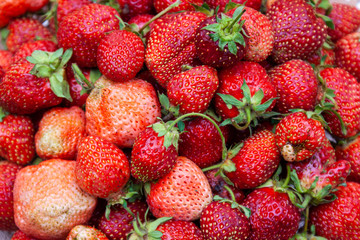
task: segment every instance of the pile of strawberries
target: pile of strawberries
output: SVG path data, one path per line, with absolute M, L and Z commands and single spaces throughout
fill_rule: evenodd
M 0 230 L 14 232 L 12 240 L 129 239 L 217 240 L 236 239 L 266 240 L 311 239 L 360 239 L 360 33 L 356 32 L 360 25 L 360 9 L 341 3 L 330 4 L 327 0 L 158 0 L 59 0 L 52 1 L 0 0 L 0 24 L 4 50 L 0 50 Z

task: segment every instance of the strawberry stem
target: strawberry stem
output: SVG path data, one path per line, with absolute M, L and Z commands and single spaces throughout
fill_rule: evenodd
M 85 89 L 88 91 L 90 91 L 95 88 L 94 84 L 87 79 L 80 69 L 76 63 L 73 63 L 72 66 L 71 66 L 75 76 L 76 81 Z
M 230 188 L 229 186 L 225 185 L 224 186 L 224 187 L 229 193 L 231 197 L 231 200 L 235 202 L 236 202 L 236 200 L 235 196 L 233 192 Z

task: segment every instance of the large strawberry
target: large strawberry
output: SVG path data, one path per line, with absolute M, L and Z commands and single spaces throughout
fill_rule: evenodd
M 147 189 L 147 202 L 151 211 L 155 217 L 159 218 L 162 217 L 172 217 L 176 220 L 183 220 L 190 221 L 199 219 L 202 211 L 212 200 L 212 194 L 210 186 L 204 174 L 198 166 L 190 160 L 185 157 L 178 157 L 175 166 L 168 174 L 161 178 L 157 182 L 153 182 Z
M 154 89 L 151 84 L 143 80 L 137 79 L 130 80 L 122 83 L 115 83 L 103 77 L 102 77 L 95 83 L 95 88 L 90 94 L 86 102 L 86 130 L 91 135 L 96 135 L 121 147 L 131 147 L 139 133 L 148 126 L 156 122 L 157 118 L 161 116 L 159 103 Z
M 126 184 L 130 177 L 130 169 L 128 160 L 124 153 L 112 143 L 95 136 L 88 136 L 82 140 L 78 148 L 78 153 L 76 161 L 76 166 L 75 170 L 76 180 L 80 187 L 85 191 L 94 196 L 104 198 L 115 198 L 116 196 Z
M 115 17 L 119 15 L 115 9 L 106 5 L 96 4 L 90 4 L 82 7 L 67 15 L 59 24 L 57 35 L 59 46 L 65 49 L 72 48 L 74 53 L 73 58 L 76 63 L 83 67 L 96 67 L 96 58 L 98 45 L 107 32 L 119 29 L 119 20 Z
M 356 138 L 349 142 L 344 144 L 345 145 L 338 145 L 336 148 L 336 158 L 340 160 L 341 159 L 349 161 L 351 165 L 351 172 L 347 179 L 349 181 L 351 181 L 360 182 L 360 136 L 357 136 Z
M 86 193 L 77 185 L 75 177 L 75 161 L 71 161 L 56 159 L 41 162 L 39 165 L 27 166 L 20 170 L 16 178 L 14 188 L 14 212 L 15 222 L 21 231 L 30 236 L 45 240 L 64 239 L 72 228 L 79 224 L 83 224 L 89 220 L 97 202 L 96 198 Z
M 310 224 L 315 225 L 316 234 L 330 240 L 345 239 L 358 239 L 360 231 L 360 184 L 353 182 L 347 182 L 347 186 L 339 187 L 339 190 L 335 192 L 337 198 L 335 201 L 310 208 Z
M 194 41 L 197 27 L 199 26 L 200 22 L 206 18 L 205 14 L 198 12 L 193 12 L 185 11 L 185 12 L 166 15 L 156 21 L 151 31 L 151 34 L 148 43 L 145 56 L 145 61 L 148 68 L 157 81 L 164 87 L 166 87 L 169 80 L 176 74 L 180 73 L 184 64 L 192 64 L 196 54 Z
M 326 39 L 327 32 L 327 28 L 323 20 L 315 16 L 315 12 L 311 5 L 304 0 L 295 0 L 291 1 L 285 0 L 278 0 L 271 5 L 270 9 L 268 9 L 267 14 L 272 24 L 274 31 L 274 36 L 275 42 L 272 56 L 277 63 L 282 63 L 292 59 L 305 59 L 321 47 Z

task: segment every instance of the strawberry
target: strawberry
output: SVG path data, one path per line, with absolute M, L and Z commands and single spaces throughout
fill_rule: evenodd
M 112 198 L 123 188 L 129 179 L 130 175 L 130 169 L 128 160 L 123 152 L 113 144 L 96 136 L 89 136 L 82 139 L 82 140 L 78 148 L 78 153 L 76 161 L 75 174 L 77 182 L 82 189 L 93 196 L 104 198 Z
M 133 215 L 128 212 L 123 206 L 119 205 L 112 205 L 110 213 L 108 220 L 104 213 L 99 221 L 98 228 L 111 240 L 126 240 L 128 235 L 133 229 L 132 223 L 136 216 L 142 221 L 145 221 L 145 213 L 147 209 L 147 205 L 145 201 L 139 200 L 135 200 L 137 201 L 127 203 L 127 207 L 133 214 Z
M 323 64 L 328 65 L 335 65 L 335 54 L 334 49 L 325 47 L 323 46 L 322 48 L 318 50 L 311 56 L 305 60 L 311 64 L 318 65 L 322 64 L 322 58 L 326 57 Z
M 153 9 L 153 0 L 140 0 L 142 1 L 136 0 L 117 0 L 121 10 L 120 13 L 121 17 L 124 21 L 128 21 L 129 19 L 138 15 L 151 13 Z
M 219 85 L 219 80 L 217 75 L 217 71 L 213 68 L 205 65 L 192 68 L 189 70 L 178 74 L 173 77 L 169 81 L 167 85 L 167 92 L 170 103 L 175 106 L 179 106 L 179 112 L 182 114 L 193 112 L 198 112 L 202 113 L 208 108 L 213 97 Z
M 59 23 L 57 35 L 59 46 L 65 49 L 72 48 L 74 53 L 73 56 L 74 61 L 81 67 L 96 67 L 96 58 L 98 45 L 107 32 L 119 29 L 119 20 L 115 17 L 119 15 L 115 9 L 109 6 L 98 4 L 88 4 L 70 13 Z
M 283 63 L 292 59 L 305 59 L 311 55 L 322 46 L 326 38 L 327 32 L 327 28 L 323 20 L 316 17 L 314 9 L 304 0 L 296 0 L 292 1 L 282 0 L 278 0 L 267 10 L 267 15 L 271 22 L 274 30 L 274 37 L 275 41 L 272 56 L 276 63 Z
M 343 145 L 338 145 L 336 148 L 336 158 L 340 160 L 341 159 L 349 161 L 351 165 L 351 172 L 347 179 L 349 181 L 351 181 L 360 182 L 360 138 L 359 136 L 354 139 L 348 143 L 346 143 Z
M 300 222 L 300 210 L 292 204 L 287 194 L 282 192 L 275 191 L 274 188 L 268 187 L 255 189 L 244 199 L 243 205 L 251 210 L 250 222 L 251 226 L 251 231 L 249 239 L 258 240 L 262 239 L 273 240 L 287 240 L 296 233 Z
M 51 41 L 47 40 L 38 40 L 36 41 L 31 41 L 23 44 L 15 53 L 12 59 L 12 62 L 15 63 L 21 60 L 26 59 L 26 57 L 31 56 L 32 54 L 35 50 L 39 50 L 51 52 L 55 52 L 57 49 L 57 47 L 55 43 Z
M 67 235 L 73 227 L 79 224 L 84 224 L 90 217 L 96 205 L 96 198 L 86 193 L 76 184 L 75 175 L 75 162 L 71 161 L 56 159 L 41 162 L 39 165 L 28 166 L 21 169 L 16 178 L 14 188 L 14 216 L 16 224 L 22 232 L 31 237 L 42 239 L 65 239 Z
M 43 40 L 52 40 L 52 35 L 49 30 L 42 25 L 38 20 L 29 18 L 18 18 L 11 22 L 8 27 L 9 31 L 9 34 L 6 41 L 6 44 L 9 50 L 14 54 L 24 43 L 35 40 L 36 38 L 40 38 Z
M 201 6 L 204 2 L 204 0 L 182 0 L 179 6 L 175 7 L 168 12 L 190 11 L 194 10 L 196 9 L 192 6 L 195 5 Z M 154 6 L 157 13 L 158 11 L 158 13 L 164 10 L 173 3 L 176 1 L 174 0 L 154 0 Z
M 74 72 L 71 67 L 73 65 L 69 64 L 68 64 L 66 68 L 66 79 L 69 85 L 70 97 L 71 95 L 72 101 L 65 99 L 63 103 L 65 107 L 69 107 L 74 106 L 83 107 L 89 94 L 86 90 L 84 93 L 82 85 L 80 85 L 76 78 L 78 78 L 78 76 L 75 77 Z M 102 74 L 98 71 L 91 70 L 87 68 L 83 68 L 82 67 L 81 72 L 87 80 L 91 82 L 94 82 L 100 77 L 98 76 Z
M 89 226 L 82 225 L 78 225 L 71 229 L 71 230 L 66 238 L 66 240 L 89 239 L 87 240 L 108 240 L 108 239 L 104 233 L 97 229 Z
M 51 109 L 44 114 L 39 124 L 39 128 L 35 136 L 36 151 L 37 155 L 43 159 L 59 158 L 64 159 L 75 160 L 80 141 L 86 136 L 85 125 L 85 114 L 83 110 L 76 106 L 69 108 L 64 108 L 56 107 Z
M 318 149 L 322 146 L 326 138 L 324 129 L 320 121 L 313 119 L 303 112 L 295 112 L 288 115 L 282 119 L 276 127 L 275 134 L 276 145 L 278 146 L 284 159 L 289 162 L 298 161 L 302 161 L 316 153 Z
M 356 79 L 350 74 L 347 71 L 340 68 L 326 68 L 320 71 L 320 75 L 326 83 L 327 87 L 334 90 L 335 97 L 333 98 L 336 104 L 336 110 L 338 114 L 342 118 L 347 132 L 343 132 L 340 120 L 336 117 L 335 113 L 328 111 L 324 112 L 323 115 L 329 126 L 331 130 L 333 135 L 345 138 L 353 136 L 360 130 L 360 86 Z
M 38 240 L 38 239 L 31 237 L 28 236 L 20 230 L 17 230 L 13 235 L 11 239 L 12 240 Z
M 26 11 L 26 4 L 27 0 L 5 0 L 0 2 L 0 28 L 5 27 L 9 22 L 12 17 L 16 17 L 21 15 L 25 13 Z
M 240 19 L 244 12 L 244 7 L 238 7 L 231 15 L 219 14 L 207 18 L 200 23 L 197 30 L 195 40 L 196 52 L 198 57 L 203 64 L 209 65 L 218 68 L 232 65 L 243 58 L 247 47 L 247 37 L 245 27 L 243 27 L 245 21 Z
M 161 239 L 163 240 L 167 239 L 182 240 L 204 240 L 201 230 L 192 222 L 177 220 L 171 220 L 166 222 L 159 225 L 156 229 L 158 231 L 162 233 Z
M 1 50 L 0 48 L 0 70 L 2 69 L 5 73 L 8 70 L 11 65 L 13 61 L 13 59 L 12 61 L 13 55 L 10 51 L 6 50 Z
M 259 63 L 249 62 L 242 61 L 230 67 L 222 69 L 218 74 L 220 82 L 220 85 L 214 98 L 216 111 L 224 119 L 226 124 L 233 124 L 237 129 L 242 130 L 247 128 L 251 122 L 256 120 L 267 111 L 269 111 L 273 108 L 275 104 L 276 90 L 270 81 L 270 79 L 265 70 Z
M 143 80 L 137 79 L 132 80 L 121 83 L 115 83 L 102 77 L 95 84 L 96 88 L 91 92 L 86 102 L 86 129 L 89 134 L 99 136 L 106 140 L 111 142 L 122 148 L 125 147 L 131 147 L 139 133 L 148 126 L 156 122 L 157 118 L 161 116 L 159 103 L 154 89 L 151 84 Z
M 9 161 L 20 165 L 24 165 L 31 162 L 35 155 L 35 150 L 34 135 L 35 133 L 34 126 L 30 118 L 26 116 L 16 115 L 9 114 L 3 118 L 0 115 L 0 157 L 4 158 Z
M 205 4 L 206 2 L 208 4 L 210 8 L 215 9 L 218 7 L 219 7 L 219 12 L 224 12 L 226 5 L 230 1 L 226 0 L 205 0 Z M 261 4 L 261 0 L 246 0 L 248 1 L 242 0 L 232 0 L 231 2 L 244 5 L 248 7 L 250 7 L 256 10 L 260 10 Z
M 276 103 L 275 110 L 282 113 L 288 113 L 290 109 L 303 109 L 307 111 L 313 110 L 315 107 L 317 98 L 318 90 L 318 81 L 310 64 L 309 64 L 302 60 L 291 60 L 273 68 L 269 71 L 269 75 L 273 84 L 276 86 L 277 92 L 279 98 Z
M 220 161 L 222 156 L 222 152 L 223 148 L 221 136 L 215 127 L 211 122 L 206 119 L 202 118 L 198 118 L 185 122 L 185 126 L 184 131 L 180 134 L 179 145 L 179 155 L 187 157 L 195 163 L 201 168 L 208 167 Z M 229 125 L 220 127 L 225 140 L 229 139 L 230 131 Z
M 162 217 L 173 217 L 174 220 L 181 220 L 190 221 L 199 219 L 202 211 L 212 200 L 212 194 L 210 186 L 204 174 L 198 166 L 190 160 L 185 157 L 178 157 L 175 165 L 171 172 L 161 178 L 156 182 L 151 183 L 147 190 L 147 202 L 151 211 L 155 217 L 159 218 Z
M 139 32 L 140 29 L 151 20 L 154 16 L 155 15 L 147 14 L 139 14 L 129 19 L 128 24 L 131 25 L 135 24 L 135 30 Z M 145 37 L 145 41 L 147 42 L 149 38 L 151 29 L 154 24 L 152 21 L 149 26 L 145 27 L 145 28 L 142 32 L 143 36 Z
M 49 0 L 27 0 L 27 2 L 26 0 L 27 10 L 31 12 L 35 12 L 41 10 L 43 7 L 49 3 Z
M 100 42 L 97 51 L 97 64 L 100 71 L 105 76 L 112 81 L 121 82 L 128 80 L 133 79 L 136 75 L 141 69 L 143 65 L 144 61 L 145 51 L 144 45 L 140 37 L 133 33 L 125 30 L 116 30 L 105 36 Z
M 335 192 L 337 198 L 332 202 L 310 208 L 310 224 L 315 225 L 316 234 L 330 240 L 341 239 L 358 239 L 360 228 L 360 205 L 359 201 L 360 197 L 360 184 L 353 182 L 347 182 L 347 186 L 339 187 L 339 190 Z
M 227 239 L 232 239 L 236 240 L 247 239 L 250 233 L 250 220 L 249 222 L 250 211 L 242 206 L 233 201 L 229 200 L 222 199 L 215 196 L 216 200 L 209 204 L 203 211 L 201 215 L 200 222 L 200 227 L 202 231 L 204 236 L 206 240 Z
M 198 12 L 193 12 L 185 11 L 185 12 L 173 14 L 168 14 L 157 20 L 152 28 L 148 42 L 145 57 L 145 61 L 146 65 L 154 77 L 160 84 L 162 86 L 166 88 L 168 81 L 175 75 L 181 72 L 181 67 L 186 64 L 191 64 L 195 57 L 196 53 L 194 41 L 197 27 L 199 26 L 200 22 L 206 18 L 205 14 Z
M 360 33 L 356 32 L 345 36 L 339 40 L 337 41 L 335 49 L 335 62 L 336 66 L 343 69 L 347 71 L 351 74 L 360 82 L 360 56 L 359 58 L 360 50 Z
M 243 143 L 241 148 L 235 156 L 229 156 L 235 167 L 234 171 L 226 171 L 225 174 L 238 189 L 248 189 L 256 187 L 262 184 L 271 177 L 278 167 L 280 162 L 280 152 L 277 147 L 275 141 L 275 135 L 268 130 L 264 129 L 259 131 L 245 140 Z
M 57 4 L 56 13 L 57 22 L 59 23 L 63 20 L 65 16 L 82 7 L 91 3 L 91 1 L 87 0 L 57 0 Z
M 17 226 L 15 225 L 14 218 L 13 195 L 13 189 L 16 176 L 19 171 L 20 171 L 21 167 L 17 164 L 6 161 L 0 161 L 0 219 L 0 230 L 7 231 L 13 231 L 17 229 Z
M 250 7 L 245 7 L 245 13 L 241 16 L 241 20 L 245 20 L 244 25 L 246 32 L 249 37 L 247 43 L 244 59 L 248 61 L 260 62 L 266 59 L 271 53 L 273 49 L 274 41 L 274 35 L 271 23 L 267 17 L 258 11 Z M 236 9 L 232 9 L 226 14 L 232 15 Z M 245 6 L 247 5 L 245 2 Z

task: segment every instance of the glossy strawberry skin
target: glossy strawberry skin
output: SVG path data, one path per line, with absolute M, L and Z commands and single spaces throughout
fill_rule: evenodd
M 30 118 L 26 116 L 14 115 L 9 114 L 0 123 L 0 157 L 1 157 L 11 162 L 21 165 L 27 164 L 31 162 L 35 155 L 35 148 L 34 135 L 35 133 L 34 126 Z
M 42 109 L 55 106 L 61 103 L 62 99 L 56 96 L 51 89 L 49 79 L 45 78 L 39 78 L 29 73 L 34 66 L 35 65 L 25 60 L 13 64 L 4 77 L 0 85 L 0 105 L 8 111 L 17 114 L 30 114 Z
M 261 130 L 244 141 L 244 144 L 240 151 L 231 160 L 235 163 L 236 169 L 234 172 L 226 172 L 226 174 L 238 189 L 248 189 L 256 187 L 260 185 L 270 178 L 277 168 L 280 162 L 280 153 L 275 142 L 275 135 L 271 132 L 267 130 Z
M 58 23 L 62 21 L 66 15 L 67 15 L 76 10 L 81 8 L 82 7 L 91 3 L 89 0 L 58 0 L 57 3 L 58 4 L 56 13 L 57 15 L 57 19 Z
M 163 234 L 161 238 L 163 240 L 172 240 L 170 239 L 179 240 L 203 240 L 203 236 L 201 230 L 192 222 L 177 220 L 170 220 L 158 226 L 156 230 L 159 231 Z
M 168 96 L 170 103 L 176 106 L 180 106 L 179 110 L 181 114 L 184 114 L 193 112 L 197 112 L 201 113 L 206 111 L 209 106 L 212 99 L 219 85 L 219 79 L 218 81 L 217 71 L 213 68 L 206 65 L 195 67 L 187 71 L 180 73 L 176 75 L 168 82 L 167 89 Z
M 189 11 L 192 11 L 196 9 L 192 6 L 192 4 L 200 6 L 204 3 L 204 0 L 185 0 L 181 1 L 180 5 L 171 9 L 169 12 Z M 176 1 L 170 0 L 154 0 L 154 6 L 157 13 L 158 11 L 158 13 L 162 11 Z
M 318 91 L 318 81 L 316 78 L 311 65 L 301 60 L 291 60 L 273 68 L 269 71 L 269 75 L 273 84 L 276 86 L 278 99 L 276 103 L 275 110 L 282 113 L 288 113 L 290 109 L 295 109 L 297 108 L 307 110 L 313 110 L 317 102 L 316 102 Z
M 360 183 L 348 182 L 346 187 L 339 187 L 339 190 L 334 193 L 338 197 L 332 202 L 313 207 L 310 210 L 309 223 L 315 225 L 316 235 L 324 237 L 330 240 L 341 239 L 357 239 L 360 231 L 360 205 L 359 201 L 360 197 Z
M 272 240 L 287 240 L 296 233 L 300 222 L 300 210 L 292 204 L 287 194 L 283 193 L 277 192 L 272 188 L 265 187 L 265 188 L 256 189 L 245 198 L 243 205 L 247 207 L 251 210 L 251 215 L 250 220 L 251 228 L 250 239 L 257 240 L 263 239 Z
M 65 49 L 73 48 L 73 59 L 80 67 L 96 67 L 96 54 L 98 45 L 103 37 L 105 37 L 105 33 L 110 31 L 119 29 L 119 20 L 114 16 L 120 16 L 114 8 L 108 6 L 97 4 L 89 4 L 67 15 L 59 24 L 57 35 L 59 46 Z
M 336 158 L 340 160 L 341 159 L 349 161 L 351 165 L 351 172 L 347 179 L 349 181 L 360 182 L 360 137 L 358 137 L 349 143 L 343 146 L 337 146 L 336 149 Z
M 151 128 L 147 128 L 141 132 L 135 141 L 131 155 L 131 175 L 135 178 L 141 181 L 146 182 L 158 179 L 169 173 L 174 166 L 175 165 L 178 154 L 174 145 L 169 146 L 166 150 L 164 143 L 164 136 L 159 137 L 157 132 L 156 132 Z
M 319 121 L 312 119 L 308 118 L 305 113 L 301 112 L 297 112 L 289 115 L 283 118 L 276 127 L 275 133 L 276 137 L 276 143 L 280 150 L 285 160 L 292 162 L 293 161 L 301 161 L 306 159 L 310 157 L 317 152 L 324 142 L 326 138 L 324 129 L 322 125 Z
M 326 68 L 320 72 L 321 77 L 326 81 L 327 87 L 335 90 L 336 110 L 341 116 L 347 130 L 346 134 L 342 133 L 340 122 L 334 114 L 326 111 L 323 115 L 329 126 L 331 130 L 333 135 L 344 138 L 350 137 L 355 135 L 360 129 L 360 86 L 356 79 L 351 75 L 347 71 L 340 68 Z
M 110 33 L 103 38 L 100 43 L 97 50 L 97 64 L 100 71 L 104 75 L 111 80 L 118 82 L 129 80 L 135 77 L 137 73 L 141 70 L 144 62 L 145 50 L 144 45 L 142 41 L 138 36 L 131 32 L 124 30 L 117 30 Z
M 132 224 L 134 217 L 129 213 L 120 205 L 113 205 L 111 209 L 109 216 L 107 220 L 105 214 L 103 214 L 99 221 L 98 228 L 100 230 L 111 240 L 126 240 L 128 234 L 134 229 Z M 137 201 L 127 203 L 127 207 L 130 211 L 134 213 L 135 216 L 139 216 L 139 218 L 143 223 L 145 220 L 145 213 L 147 209 L 147 205 L 145 201 L 141 200 L 135 200 Z
M 131 18 L 141 14 L 148 14 L 152 12 L 153 8 L 153 0 L 117 0 L 121 9 L 120 14 L 123 20 L 127 21 Z
M 248 1 L 242 0 L 234 0 L 231 2 L 239 4 L 243 4 L 248 7 L 250 7 L 256 10 L 260 10 L 261 4 L 261 0 L 246 0 Z M 227 0 L 205 0 L 205 2 L 211 7 L 209 8 L 216 9 L 219 5 L 219 12 L 223 12 L 225 9 L 225 7 L 228 2 Z
M 45 40 L 39 40 L 35 41 L 31 41 L 23 44 L 16 52 L 13 57 L 12 62 L 15 63 L 23 59 L 27 59 L 25 58 L 32 55 L 31 54 L 36 50 L 39 50 L 51 52 L 55 52 L 57 50 L 57 46 L 53 41 Z
M 111 195 L 117 194 L 124 186 L 127 182 L 130 176 L 130 169 L 128 160 L 122 151 L 113 144 L 95 136 L 88 136 L 81 141 L 78 150 L 75 172 L 77 182 L 82 189 L 92 195 L 103 198 L 111 197 Z
M 270 8 L 267 12 L 267 15 L 272 23 L 272 26 L 274 30 L 274 35 L 275 41 L 272 55 L 276 63 L 283 63 L 292 59 L 305 59 L 322 46 L 326 38 L 327 32 L 327 28 L 323 20 L 315 16 L 315 12 L 309 4 L 304 0 L 286 1 L 288 0 L 279 0 L 272 4 Z
M 13 196 L 13 189 L 17 173 L 20 171 L 21 167 L 17 164 L 6 161 L 0 161 L 0 219 L 0 230 L 7 231 L 13 231 L 17 229 L 17 227 L 15 224 L 14 219 Z
M 197 28 L 202 20 L 206 18 L 205 14 L 198 12 L 185 11 L 185 12 L 173 14 L 169 14 L 157 20 L 152 28 L 146 51 L 145 58 L 146 65 L 156 80 L 164 87 L 166 87 L 169 80 L 175 75 L 181 72 L 182 65 L 192 64 L 196 55 L 196 53 L 194 41 Z

